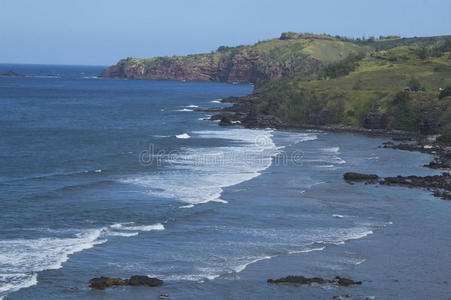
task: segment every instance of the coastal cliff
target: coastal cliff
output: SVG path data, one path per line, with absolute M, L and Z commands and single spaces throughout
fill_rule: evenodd
M 424 135 L 440 135 L 439 139 L 444 142 L 451 142 L 451 37 L 441 37 L 434 39 L 409 39 L 409 44 L 403 39 L 389 40 L 390 44 L 384 40 L 370 42 L 374 50 L 360 55 L 352 55 L 340 61 L 331 63 L 313 72 L 284 77 L 277 81 L 266 82 L 248 96 L 240 98 L 230 98 L 223 101 L 235 104 L 222 112 L 222 118 L 214 117 L 221 120 L 221 125 L 241 124 L 246 127 L 305 128 L 316 128 L 387 133 L 392 132 L 407 132 Z
M 280 38 L 260 42 L 253 45 L 230 47 L 221 46 L 213 53 L 182 56 L 158 57 L 145 59 L 133 58 L 122 59 L 116 64 L 106 69 L 100 76 L 104 77 L 134 79 L 172 80 L 201 81 L 209 81 L 233 83 L 250 83 L 259 84 L 267 81 L 279 79 L 296 74 L 305 74 L 319 69 L 329 63 L 341 60 L 349 55 L 368 51 L 369 48 L 361 46 L 349 41 L 344 41 L 330 36 L 322 35 L 299 34 L 289 37 L 283 34 Z
M 240 123 L 247 127 L 264 127 L 287 128 L 315 127 L 388 132 L 392 131 L 409 132 L 427 135 L 442 135 L 442 141 L 451 141 L 451 36 L 403 38 L 394 36 L 364 39 L 353 39 L 337 36 L 285 32 L 278 38 L 259 42 L 253 45 L 230 47 L 222 46 L 212 53 L 181 56 L 146 58 L 126 58 L 105 70 L 100 76 L 113 78 L 225 82 L 232 83 L 255 83 L 255 90 L 248 97 L 224 99 L 235 104 L 212 118 L 221 120 L 220 124 L 225 126 Z

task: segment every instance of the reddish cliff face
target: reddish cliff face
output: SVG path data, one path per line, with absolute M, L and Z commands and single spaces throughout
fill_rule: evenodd
M 106 69 L 100 76 L 105 77 L 135 79 L 170 80 L 203 81 L 212 81 L 234 83 L 257 83 L 269 80 L 275 80 L 279 79 L 283 76 L 291 75 L 295 73 L 315 69 L 319 67 L 319 62 L 313 58 L 296 56 L 296 63 L 284 61 L 276 61 L 263 57 L 257 53 L 247 52 L 245 53 L 240 53 L 224 55 L 220 57 L 208 54 L 198 56 L 194 59 L 189 59 L 186 57 L 161 57 L 150 60 L 130 59 L 125 59 L 121 60 L 116 64 Z
M 313 71 L 320 68 L 324 65 L 339 61 L 350 55 L 369 50 L 353 42 L 326 35 L 284 33 L 280 38 L 263 41 L 251 45 L 232 47 L 220 46 L 216 52 L 183 56 L 160 57 L 145 59 L 129 58 L 121 60 L 116 64 L 106 69 L 101 76 L 106 77 L 137 79 L 172 80 L 233 82 L 244 83 L 253 83 L 259 85 L 270 80 L 277 80 L 283 77 Z

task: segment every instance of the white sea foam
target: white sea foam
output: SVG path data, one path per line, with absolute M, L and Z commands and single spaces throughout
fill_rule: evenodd
M 196 204 L 214 201 L 226 203 L 221 197 L 223 188 L 238 184 L 256 177 L 271 165 L 273 156 L 280 152 L 272 140 L 272 130 L 232 129 L 225 130 L 203 131 L 192 132 L 193 137 L 207 139 L 224 139 L 229 140 L 229 146 L 202 148 L 185 148 L 184 152 L 171 161 L 171 167 L 160 173 L 151 175 L 127 178 L 121 180 L 122 182 L 140 185 L 148 188 L 149 194 L 157 197 L 174 199 L 191 204 Z
M 333 158 L 333 162 L 339 164 L 344 164 L 347 162 L 341 158 L 337 156 L 334 156 Z
M 178 207 L 180 208 L 184 208 L 185 209 L 194 207 L 194 205 L 193 204 L 190 204 L 182 206 Z
M 91 229 L 78 233 L 74 237 L 62 238 L 53 237 L 34 239 L 22 239 L 4 240 L 0 241 L 0 261 L 2 262 L 0 266 L 0 296 L 4 296 L 9 293 L 25 287 L 31 286 L 37 283 L 36 273 L 45 270 L 61 268 L 63 263 L 67 261 L 70 255 L 90 248 L 96 245 L 106 242 L 102 237 L 104 229 Z
M 209 102 L 213 103 L 221 103 L 221 100 L 223 99 L 215 99 Z
M 191 108 L 197 108 L 200 106 L 194 105 L 189 105 L 186 107 Z
M 344 218 L 344 216 L 339 214 L 333 214 L 332 216 L 336 218 Z
M 303 142 L 315 140 L 318 138 L 317 134 L 313 133 L 306 133 L 292 132 L 286 131 L 288 132 L 278 132 L 278 139 L 284 142 L 284 144 L 289 145 L 294 145 Z
M 321 251 L 325 249 L 327 247 L 320 247 L 316 248 L 300 250 L 294 250 L 287 252 L 290 254 L 294 254 L 307 253 L 315 251 Z
M 192 109 L 185 108 L 181 109 L 177 110 L 177 111 L 182 112 L 191 112 L 195 110 Z
M 250 258 L 251 260 L 243 264 L 239 265 L 234 268 L 233 267 L 234 272 L 239 273 L 246 269 L 248 265 L 255 263 L 259 261 L 270 259 L 276 256 L 262 256 L 260 257 L 254 258 Z
M 186 133 L 181 134 L 177 135 L 176 134 L 176 138 L 181 139 L 189 139 L 190 137 L 190 135 Z
M 108 235 L 113 236 L 127 237 L 131 237 L 139 235 L 139 232 L 133 232 L 129 233 L 125 232 L 109 232 Z
M 64 263 L 68 260 L 70 255 L 93 247 L 106 242 L 108 236 L 129 237 L 137 236 L 140 231 L 165 230 L 164 226 L 160 223 L 149 225 L 145 225 L 133 226 L 133 222 L 126 223 L 116 223 L 109 226 L 96 229 L 89 229 L 76 233 L 73 237 L 62 238 L 50 237 L 35 239 L 22 239 L 0 240 L 0 298 L 12 292 L 37 284 L 37 273 L 41 271 L 55 269 L 60 269 Z
M 128 230 L 132 231 L 136 230 L 143 231 L 154 231 L 152 230 L 160 231 L 165 229 L 165 228 L 161 223 L 157 223 L 157 224 L 150 225 L 134 226 L 123 226 L 122 229 L 124 230 Z
M 37 284 L 38 282 L 37 277 L 37 273 L 14 273 L 10 274 L 0 274 L 0 300 L 1 300 L 8 294 L 19 290 L 23 288 L 27 288 Z
M 319 149 L 322 151 L 327 152 L 338 153 L 340 149 L 340 147 L 336 146 L 338 147 L 332 147 Z
M 135 226 L 131 224 L 135 224 L 132 222 L 128 222 L 130 223 L 117 223 L 110 226 L 110 228 L 117 230 L 134 231 L 145 231 L 160 230 L 164 230 L 165 228 L 163 224 L 159 223 L 154 224 L 150 225 L 141 225 Z
M 365 262 L 366 260 L 367 259 L 362 259 L 357 261 L 356 260 L 355 265 L 359 265 Z

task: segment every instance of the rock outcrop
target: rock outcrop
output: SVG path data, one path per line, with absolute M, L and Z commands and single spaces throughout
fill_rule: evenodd
M 380 179 L 378 175 L 372 174 L 365 174 L 350 172 L 344 174 L 344 179 L 348 182 L 363 182 L 370 183 L 375 184 L 373 183 L 378 183 Z
M 108 287 L 117 286 L 151 286 L 149 287 L 161 286 L 163 283 L 163 281 L 157 278 L 153 278 L 146 276 L 139 275 L 136 275 L 129 278 L 131 279 L 111 278 L 107 277 L 103 277 L 94 278 L 89 281 L 90 285 L 88 286 L 94 289 L 104 289 Z
M 9 70 L 8 72 L 1 74 L 1 76 L 5 76 L 18 77 L 22 77 L 26 76 L 25 74 L 17 73 L 12 70 Z
M 320 66 L 319 61 L 308 57 L 300 58 L 298 62 L 294 64 L 288 64 L 284 61 L 276 62 L 271 61 L 256 52 L 249 51 L 221 55 L 220 60 L 209 54 L 204 54 L 191 57 L 159 57 L 148 60 L 134 59 L 132 58 L 120 60 L 117 64 L 109 67 L 102 72 L 101 77 L 133 79 L 164 80 L 193 81 L 211 81 L 233 83 L 257 83 L 272 80 L 277 80 L 284 76 L 288 76 L 297 72 L 301 72 L 316 69 Z
M 334 280 L 329 280 L 317 277 L 309 278 L 302 276 L 286 276 L 288 277 L 280 278 L 275 280 L 271 279 L 268 279 L 267 282 L 273 284 L 283 284 L 300 285 L 323 284 L 329 283 L 330 284 L 334 284 L 342 286 L 348 286 L 358 284 L 362 284 L 362 281 L 354 281 L 350 279 L 344 278 L 337 276 Z
M 344 178 L 348 183 L 357 182 L 364 182 L 368 184 L 378 184 L 388 186 L 400 186 L 412 188 L 423 188 L 433 191 L 434 196 L 439 197 L 445 200 L 451 200 L 451 194 L 448 192 L 451 191 L 451 175 L 445 172 L 441 175 L 427 176 L 401 176 L 380 178 L 378 175 L 369 175 L 349 172 L 344 174 Z

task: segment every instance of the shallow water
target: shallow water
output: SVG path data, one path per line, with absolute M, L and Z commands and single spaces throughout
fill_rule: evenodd
M 423 191 L 415 193 L 408 189 L 346 184 L 341 175 L 350 170 L 388 175 L 437 173 L 420 166 L 431 160 L 427 155 L 377 148 L 385 139 L 348 134 L 337 134 L 313 131 L 297 132 L 218 127 L 216 122 L 202 121 L 208 114 L 193 111 L 198 107 L 224 106 L 217 99 L 248 94 L 252 87 L 245 85 L 100 79 L 93 77 L 103 69 L 95 67 L 15 66 L 0 65 L 0 74 L 5 68 L 32 75 L 24 78 L 0 77 L 0 118 L 2 142 L 0 146 L 0 296 L 13 299 L 46 298 L 137 298 L 169 293 L 172 298 L 196 298 L 204 296 L 221 298 L 272 297 L 296 298 L 300 289 L 270 287 L 264 282 L 268 277 L 286 276 L 288 272 L 304 275 L 333 277 L 357 266 L 364 266 L 372 258 L 363 241 L 381 237 L 397 224 L 393 220 L 401 211 L 395 200 L 420 195 L 423 202 L 432 201 L 443 212 L 450 208 Z M 98 276 L 126 277 L 138 274 L 156 276 L 166 281 L 162 288 L 120 288 L 92 292 L 87 286 L 90 278 Z M 331 298 L 324 290 L 307 290 L 306 296 Z M 348 255 L 346 248 L 360 243 L 364 246 Z M 445 214 L 437 214 L 438 224 L 446 223 Z M 420 220 L 421 211 L 408 212 Z M 445 228 L 437 235 L 446 236 L 450 229 Z M 443 274 L 447 276 L 448 269 L 437 267 Z M 440 245 L 451 245 L 446 238 Z

